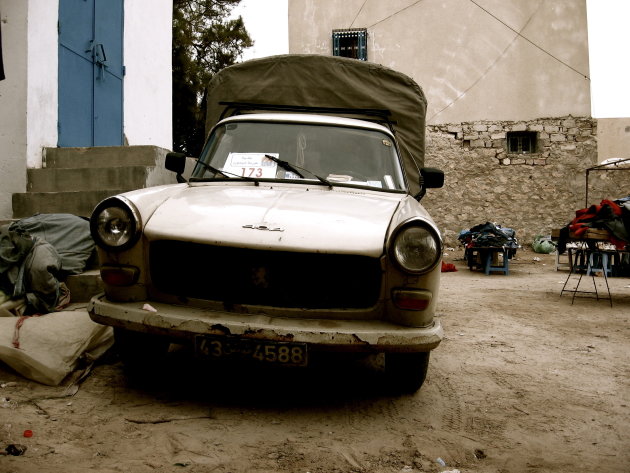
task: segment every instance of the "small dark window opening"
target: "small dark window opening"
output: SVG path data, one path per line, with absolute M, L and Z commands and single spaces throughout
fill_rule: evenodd
M 354 59 L 359 59 L 359 40 L 357 36 L 346 36 L 340 38 L 340 56 L 353 58 Z
M 333 56 L 339 56 L 362 60 L 367 60 L 367 29 L 348 29 L 346 30 L 333 30 L 332 38 L 333 40 Z
M 509 153 L 520 154 L 529 154 L 536 153 L 537 149 L 537 132 L 507 132 L 507 145 Z

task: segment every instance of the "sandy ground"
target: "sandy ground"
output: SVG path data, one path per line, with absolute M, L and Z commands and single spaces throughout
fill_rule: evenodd
M 520 250 L 509 275 L 472 273 L 461 260 L 461 251 L 451 252 L 444 260 L 455 263 L 459 271 L 443 274 L 439 313 L 447 337 L 433 354 L 426 384 L 414 395 L 392 396 L 381 391 L 377 369 L 364 363 L 336 361 L 308 369 L 269 371 L 256 367 L 242 368 L 235 372 L 198 367 L 187 353 L 175 353 L 154 384 L 137 385 L 124 377 L 121 365 L 112 352 L 102 360 L 73 397 L 63 397 L 64 387 L 49 387 L 25 380 L 5 366 L 0 366 L 0 450 L 13 443 L 28 447 L 23 456 L 0 456 L 0 472 L 256 472 L 490 472 L 630 472 L 630 278 L 609 278 L 613 302 L 585 298 L 559 294 L 568 273 L 554 270 L 553 257 Z M 29 439 L 22 436 L 26 428 L 34 433 Z M 595 278 L 602 289 L 604 278 Z

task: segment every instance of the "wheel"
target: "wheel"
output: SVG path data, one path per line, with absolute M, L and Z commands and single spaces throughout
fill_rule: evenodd
M 429 364 L 430 352 L 418 352 L 416 353 L 387 353 L 385 356 L 385 374 L 389 389 L 397 393 L 406 393 L 410 394 L 416 392 L 422 385 L 425 380 Z
M 145 376 L 160 369 L 162 366 L 168 350 L 170 343 L 167 339 L 159 336 L 118 328 L 114 328 L 115 347 L 128 375 Z

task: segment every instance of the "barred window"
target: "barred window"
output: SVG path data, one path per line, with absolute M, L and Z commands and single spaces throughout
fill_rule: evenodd
M 333 55 L 336 56 L 347 57 L 367 61 L 367 29 L 337 29 L 332 32 L 333 48 Z
M 537 149 L 537 132 L 507 132 L 507 148 L 508 153 L 523 154 L 529 154 L 536 153 Z

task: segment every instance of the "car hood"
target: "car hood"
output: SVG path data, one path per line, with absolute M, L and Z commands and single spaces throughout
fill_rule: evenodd
M 377 257 L 383 253 L 384 244 L 390 223 L 404 195 L 345 188 L 330 188 L 323 186 L 287 185 L 266 185 L 254 186 L 250 182 L 242 185 L 192 185 L 173 195 L 158 207 L 145 225 L 144 234 L 149 240 L 168 239 L 206 243 L 214 245 L 290 251 L 333 253 L 349 253 Z

